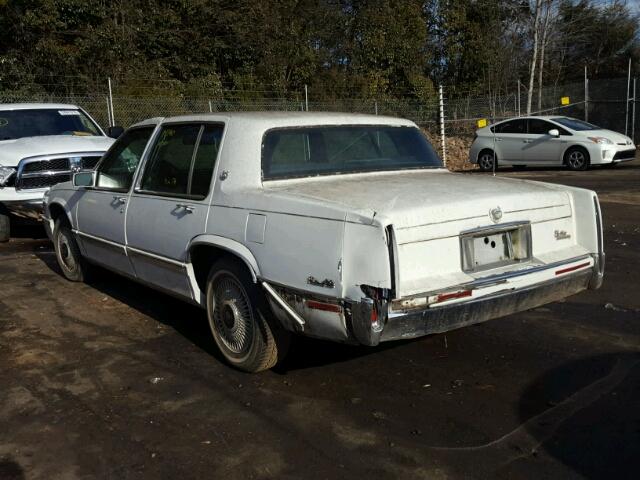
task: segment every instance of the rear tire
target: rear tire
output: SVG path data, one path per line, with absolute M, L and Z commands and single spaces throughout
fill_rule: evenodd
M 4 243 L 9 241 L 10 237 L 10 218 L 8 214 L 0 210 L 0 239 L 0 243 Z M 0 209 L 3 207 L 0 205 Z
M 291 334 L 271 325 L 268 320 L 271 312 L 263 292 L 258 285 L 254 283 L 245 266 L 235 259 L 225 258 L 216 263 L 211 269 L 207 282 L 206 295 L 208 321 L 214 340 L 225 359 L 231 366 L 244 371 L 253 373 L 269 369 L 286 355 Z
M 495 153 L 491 150 L 482 150 L 478 156 L 478 165 L 481 171 L 494 171 L 494 162 L 496 170 L 498 165 L 497 160 Z
M 570 147 L 565 154 L 564 159 L 565 164 L 569 170 L 578 171 L 583 171 L 589 169 L 590 160 L 588 152 L 584 149 L 579 147 Z
M 65 219 L 58 219 L 55 223 L 53 238 L 54 247 L 58 264 L 62 271 L 64 276 L 70 281 L 79 282 L 85 281 L 88 276 L 90 267 L 81 254 L 73 233 L 68 223 Z

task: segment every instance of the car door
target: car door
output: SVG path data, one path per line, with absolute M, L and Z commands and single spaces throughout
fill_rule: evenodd
M 205 231 L 209 208 L 209 194 L 212 181 L 212 176 L 222 137 L 224 126 L 218 123 L 181 123 L 163 125 L 143 169 L 129 203 L 126 220 L 127 250 L 138 278 L 153 285 L 187 298 L 199 300 L 199 294 L 192 291 L 187 269 L 187 249 L 192 238 Z
M 527 122 L 527 134 L 524 136 L 522 148 L 522 163 L 532 165 L 549 165 L 561 163 L 561 151 L 564 140 L 559 137 L 550 136 L 548 132 L 553 129 L 560 130 L 556 125 L 542 119 L 529 118 Z
M 127 130 L 105 155 L 97 168 L 94 186 L 81 190 L 77 206 L 77 230 L 81 248 L 85 256 L 93 261 L 125 274 L 133 276 L 134 272 L 126 252 L 125 222 L 128 197 L 133 183 L 134 175 L 155 127 L 151 125 Z
M 526 130 L 526 119 L 511 119 L 494 126 L 495 140 L 496 143 L 495 148 L 498 159 L 498 164 L 503 163 L 509 164 L 513 163 L 517 164 L 521 161 L 522 147 Z

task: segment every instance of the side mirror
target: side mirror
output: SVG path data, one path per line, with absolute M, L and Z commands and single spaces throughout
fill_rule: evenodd
M 548 131 L 548 134 L 553 137 L 559 137 L 560 135 L 559 130 L 557 129 L 552 129 Z
M 95 182 L 95 171 L 88 171 L 86 172 L 78 172 L 73 175 L 72 182 L 74 187 L 90 187 L 94 186 Z
M 112 126 L 107 128 L 107 135 L 112 138 L 116 139 L 120 137 L 124 132 L 124 128 L 120 126 Z

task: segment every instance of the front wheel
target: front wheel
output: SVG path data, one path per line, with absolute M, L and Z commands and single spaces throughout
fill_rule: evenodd
M 584 149 L 576 147 L 573 147 L 568 150 L 565 155 L 565 163 L 567 167 L 571 170 L 576 171 L 581 171 L 586 170 L 589 166 L 590 161 L 588 153 Z
M 270 325 L 266 317 L 270 311 L 264 294 L 257 284 L 253 282 L 245 266 L 234 260 L 222 259 L 213 266 L 208 277 L 206 295 L 208 320 L 213 337 L 220 351 L 228 363 L 241 370 L 254 373 L 272 368 L 284 355 L 288 346 L 289 334 Z
M 56 221 L 53 234 L 53 240 L 57 261 L 64 275 L 68 280 L 76 282 L 83 282 L 88 276 L 89 267 L 82 255 L 68 223 L 60 219 Z

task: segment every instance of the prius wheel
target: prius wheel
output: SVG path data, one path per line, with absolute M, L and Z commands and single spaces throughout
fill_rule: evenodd
M 586 170 L 589 166 L 590 161 L 588 153 L 584 149 L 577 147 L 573 147 L 568 150 L 565 155 L 565 163 L 567 167 L 571 170 L 578 171 Z
M 288 342 L 288 335 L 284 332 L 272 327 L 265 316 L 271 313 L 265 297 L 258 285 L 254 283 L 245 266 L 234 260 L 223 259 L 213 266 L 209 275 L 206 294 L 208 319 L 211 331 L 218 348 L 228 363 L 237 368 L 249 372 L 257 372 L 272 368 L 285 353 Z
M 82 256 L 76 241 L 68 223 L 60 218 L 55 224 L 53 237 L 56 256 L 59 265 L 64 275 L 68 280 L 78 282 L 84 281 L 88 275 L 89 267 L 86 261 Z
M 494 168 L 494 162 L 497 169 L 497 160 L 493 151 L 489 150 L 483 150 L 478 157 L 478 165 L 481 171 L 492 171 Z

